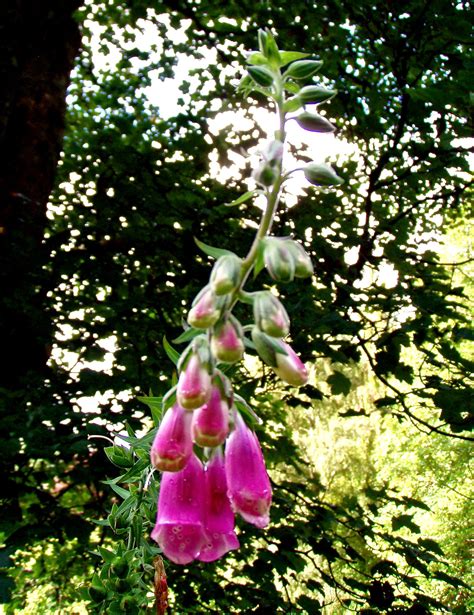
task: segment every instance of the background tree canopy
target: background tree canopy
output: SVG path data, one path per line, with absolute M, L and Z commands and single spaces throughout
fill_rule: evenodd
M 222 182 L 210 173 L 210 159 L 228 167 L 232 150 L 244 153 L 266 135 L 253 120 L 249 129 L 230 118 L 228 125 L 210 130 L 211 121 L 228 111 L 250 118 L 262 98 L 235 90 L 245 66 L 244 50 L 255 49 L 258 27 L 273 28 L 281 49 L 303 50 L 324 61 L 320 80 L 340 92 L 326 107 L 327 118 L 338 126 L 337 139 L 348 144 L 333 165 L 346 184 L 332 191 L 305 189 L 296 207 L 278 214 L 274 232 L 304 238 L 316 269 L 312 286 L 302 279 L 285 287 L 284 300 L 292 320 L 293 345 L 314 369 L 313 382 L 296 393 L 283 388 L 262 365 L 234 374 L 242 394 L 265 420 L 261 437 L 275 491 L 271 528 L 265 532 L 240 526 L 241 549 L 220 563 L 167 568 L 173 612 L 258 613 L 420 613 L 469 611 L 467 532 L 472 500 L 469 490 L 469 452 L 472 423 L 472 331 L 469 327 L 470 254 L 449 255 L 442 242 L 462 244 L 470 226 L 467 142 L 472 127 L 470 38 L 473 29 L 469 3 L 450 0 L 286 2 L 214 2 L 127 0 L 22 2 L 1 9 L 3 89 L 1 96 L 0 249 L 2 356 L 1 395 L 2 548 L 0 591 L 7 612 L 144 612 L 153 606 L 149 529 L 155 514 L 156 480 L 143 492 L 148 442 L 134 437 L 151 429 L 150 410 L 136 398 L 146 395 L 160 397 L 168 390 L 173 369 L 161 341 L 179 336 L 186 308 L 209 274 L 209 259 L 199 254 L 193 238 L 242 253 L 248 250 L 259 211 L 251 205 L 224 206 L 246 190 L 239 177 Z M 134 453 L 121 464 L 122 478 L 111 487 L 102 481 L 115 475 L 98 436 L 122 434 L 127 423 Z M 131 527 L 135 533 L 129 548 L 130 577 L 119 579 L 107 559 L 122 548 Z M 100 544 L 107 564 L 93 579 L 110 593 L 93 603 L 84 592 L 101 560 L 93 553 Z M 116 533 L 93 522 L 108 517 Z M 185 78 L 179 78 L 181 65 L 192 67 Z

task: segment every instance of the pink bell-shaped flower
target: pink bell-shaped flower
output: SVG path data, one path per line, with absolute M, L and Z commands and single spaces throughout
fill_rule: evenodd
M 225 454 L 225 464 L 229 498 L 234 511 L 239 513 L 245 520 L 259 528 L 264 528 L 269 522 L 269 510 L 271 505 L 272 493 L 270 482 L 265 466 L 263 455 L 256 434 L 248 428 L 239 413 L 235 411 L 235 428 L 227 439 Z
M 156 524 L 152 532 L 151 536 L 159 545 L 166 557 L 175 563 L 185 565 L 197 558 L 206 539 L 203 525 L 204 483 L 204 469 L 200 460 L 193 453 L 185 468 L 179 472 L 175 473 L 163 472 L 160 486 Z
M 216 449 L 206 467 L 204 489 L 204 523 L 206 540 L 197 558 L 201 561 L 208 562 L 218 559 L 231 550 L 238 549 L 240 545 L 234 530 L 235 519 L 227 493 L 227 484 L 225 470 L 224 459 L 221 449 Z
M 286 355 L 281 353 L 276 353 L 275 358 L 277 365 L 273 368 L 275 373 L 285 382 L 294 386 L 301 386 L 307 383 L 308 377 L 309 375 L 306 367 L 295 352 L 293 350 L 290 345 L 280 340 L 280 345 L 287 353 Z
M 201 364 L 198 354 L 192 353 L 184 369 L 180 374 L 177 387 L 177 398 L 180 405 L 187 410 L 193 410 L 205 404 L 210 398 L 212 386 L 211 381 L 211 377 L 205 366 Z
M 209 401 L 194 412 L 192 418 L 192 436 L 195 443 L 203 447 L 214 447 L 223 444 L 229 432 L 229 410 L 227 402 L 223 399 L 220 390 L 218 386 L 214 386 Z
M 191 429 L 192 415 L 184 410 L 177 402 L 175 405 L 167 410 L 161 422 L 151 448 L 150 455 L 152 465 L 158 470 L 165 472 L 176 472 L 183 469 L 191 456 L 193 448 L 191 433 Z

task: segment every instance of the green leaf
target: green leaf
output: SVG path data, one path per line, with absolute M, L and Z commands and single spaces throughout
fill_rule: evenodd
M 126 499 L 130 496 L 130 492 L 128 490 L 121 487 L 115 484 L 111 483 L 109 483 L 109 485 L 114 492 L 121 497 L 121 498 Z M 107 482 L 105 481 L 101 481 L 105 483 Z
M 234 395 L 234 401 L 235 405 L 238 411 L 246 417 L 247 421 L 251 424 L 260 424 L 258 425 L 264 424 L 262 420 L 242 397 L 238 395 Z
M 281 66 L 284 66 L 292 62 L 306 58 L 311 54 L 301 52 L 291 51 L 280 51 Z
M 418 542 L 419 545 L 427 550 L 437 554 L 444 557 L 444 553 L 439 543 L 432 539 L 426 538 L 420 538 L 419 537 Z
M 196 238 L 194 238 L 196 245 L 207 255 L 213 258 L 218 258 L 221 256 L 229 254 L 235 254 L 228 250 L 211 246 L 202 242 Z
M 138 400 L 145 404 L 150 408 L 153 420 L 155 425 L 157 426 L 161 423 L 162 411 L 163 397 L 139 397 Z
M 246 61 L 248 64 L 255 65 L 264 65 L 268 64 L 268 60 L 262 53 L 258 52 L 253 52 L 248 56 Z
M 195 338 L 197 335 L 202 334 L 202 330 L 197 329 L 190 327 L 189 328 L 185 330 L 182 334 L 180 334 L 177 338 L 173 339 L 173 343 L 177 343 L 177 344 L 186 342 L 191 340 Z
M 231 202 L 227 203 L 225 203 L 225 206 L 230 207 L 234 206 L 239 205 L 247 201 L 255 195 L 255 194 L 260 191 L 254 190 L 250 190 L 252 191 L 248 191 L 236 199 Z
M 99 546 L 98 549 L 98 553 L 99 551 L 100 555 L 104 560 L 104 561 L 109 562 L 113 561 L 114 558 L 116 554 L 112 551 L 103 547 Z M 93 583 L 95 586 L 95 581 Z M 99 582 L 98 580 L 97 578 L 97 582 Z
M 392 530 L 397 531 L 403 527 L 410 529 L 413 533 L 420 533 L 420 528 L 417 524 L 413 522 L 413 515 L 402 514 L 392 518 Z
M 180 358 L 180 354 L 171 346 L 167 340 L 167 339 L 164 335 L 163 340 L 163 347 L 167 355 L 174 364 L 177 365 Z
M 351 386 L 351 380 L 341 373 L 342 372 L 334 371 L 336 372 L 328 377 L 327 381 L 331 388 L 331 391 L 333 395 L 343 394 L 345 396 L 350 392 Z
M 254 279 L 257 277 L 260 272 L 264 269 L 265 265 L 264 258 L 264 254 L 265 242 L 262 240 L 260 240 L 257 249 L 254 267 L 253 271 L 253 275 Z

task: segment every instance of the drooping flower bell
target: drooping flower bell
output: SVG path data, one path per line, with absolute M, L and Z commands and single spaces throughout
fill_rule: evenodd
M 289 332 L 289 325 L 290 323 L 288 315 L 282 303 L 269 291 L 260 291 L 254 294 L 254 314 L 255 324 L 265 333 L 273 337 L 285 337 Z
M 175 563 L 185 565 L 196 559 L 205 543 L 206 538 L 203 525 L 204 486 L 204 469 L 200 460 L 193 453 L 184 469 L 177 473 L 164 472 L 161 480 L 156 523 L 151 536 L 160 546 L 165 556 Z
M 308 377 L 308 370 L 290 346 L 282 340 L 273 338 L 260 331 L 257 326 L 252 329 L 252 340 L 261 359 L 274 370 L 277 375 L 285 382 L 294 386 L 301 386 L 307 383 Z
M 209 286 L 205 286 L 200 292 L 193 301 L 192 307 L 188 314 L 187 320 L 192 327 L 202 329 L 207 329 L 216 323 L 221 316 L 222 301 L 217 297 Z
M 229 431 L 229 408 L 225 399 L 223 399 L 221 392 L 218 386 L 213 386 L 209 401 L 201 407 L 194 411 L 192 419 L 192 436 L 195 443 L 203 447 L 215 447 L 224 443 Z
M 276 366 L 272 368 L 276 374 L 285 382 L 296 387 L 301 386 L 306 384 L 308 380 L 308 370 L 304 364 L 293 350 L 290 345 L 280 340 L 281 347 L 286 351 L 286 354 L 280 353 L 276 353 Z
M 269 522 L 269 510 L 271 505 L 272 493 L 270 482 L 265 466 L 263 455 L 256 434 L 248 428 L 240 415 L 236 410 L 235 415 L 235 428 L 227 439 L 225 453 L 225 465 L 229 497 L 233 510 L 238 513 L 248 522 L 259 528 L 265 528 Z
M 207 340 L 199 340 L 195 337 L 193 350 L 183 356 L 184 360 L 178 366 L 181 370 L 177 386 L 177 399 L 179 404 L 187 410 L 193 410 L 205 404 L 210 398 L 212 387 L 211 376 L 209 372 L 209 367 L 210 357 L 209 350 L 206 346 Z
M 219 362 L 230 363 L 236 363 L 241 359 L 244 353 L 243 333 L 240 324 L 232 315 L 231 317 L 217 324 L 214 329 L 211 340 L 211 348 L 213 354 Z
M 213 561 L 221 557 L 231 550 L 237 549 L 240 545 L 234 530 L 235 519 L 227 493 L 227 484 L 223 454 L 221 448 L 216 448 L 206 466 L 204 486 L 204 516 L 205 540 L 197 559 L 206 562 Z
M 150 455 L 152 465 L 160 471 L 175 472 L 182 470 L 185 466 L 191 456 L 193 446 L 191 432 L 192 415 L 176 403 L 173 407 L 169 408 L 166 412 L 161 422 L 151 448 Z

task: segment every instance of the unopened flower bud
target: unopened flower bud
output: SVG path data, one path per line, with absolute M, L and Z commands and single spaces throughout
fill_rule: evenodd
M 338 176 L 331 166 L 324 164 L 309 163 L 304 168 L 304 175 L 307 180 L 314 185 L 328 186 L 335 185 L 340 185 L 344 183 L 344 180 Z
M 263 158 L 273 166 L 275 166 L 280 163 L 283 157 L 284 149 L 284 145 L 282 141 L 278 140 L 275 140 L 270 142 L 262 154 Z
M 288 344 L 280 340 L 281 347 L 286 351 L 286 354 L 280 353 L 276 353 L 275 357 L 277 365 L 273 369 L 276 374 L 285 382 L 293 386 L 301 386 L 307 383 L 308 377 L 308 371 L 307 369 L 298 356 Z
M 192 415 L 184 410 L 177 402 L 175 405 L 167 410 L 161 422 L 151 448 L 150 455 L 152 465 L 157 469 L 161 471 L 175 472 L 183 469 L 191 456 L 193 448 L 191 433 L 191 427 Z
M 249 66 L 247 69 L 249 74 L 254 81 L 259 85 L 264 87 L 268 87 L 272 85 L 274 81 L 274 75 L 271 70 L 264 66 Z
M 184 369 L 180 374 L 177 387 L 177 399 L 179 404 L 187 410 L 193 410 L 200 407 L 208 401 L 210 397 L 212 388 L 211 377 L 208 371 L 201 361 L 197 353 L 192 352 L 188 360 Z
M 227 402 L 222 397 L 221 391 L 218 386 L 214 386 L 209 401 L 193 413 L 192 418 L 192 436 L 195 443 L 202 447 L 215 447 L 224 443 L 229 431 L 229 408 Z
M 281 302 L 270 291 L 261 291 L 255 294 L 254 303 L 254 314 L 255 324 L 265 333 L 274 337 L 284 337 L 288 334 L 290 322 L 287 312 Z
M 289 248 L 286 240 L 272 237 L 265 240 L 264 257 L 265 265 L 272 279 L 281 282 L 289 282 L 293 280 L 295 273 L 295 264 L 293 254 Z
M 278 171 L 272 164 L 265 161 L 254 171 L 253 176 L 256 182 L 264 186 L 271 186 L 275 181 L 278 175 Z
M 216 323 L 220 317 L 221 313 L 220 302 L 210 288 L 206 285 L 197 296 L 194 301 L 191 309 L 188 314 L 187 320 L 190 325 L 195 328 L 200 328 L 207 329 Z
M 312 262 L 309 256 L 302 246 L 298 243 L 288 239 L 287 244 L 288 248 L 293 256 L 295 268 L 295 276 L 298 278 L 304 278 L 312 276 L 313 272 L 313 267 Z
M 271 367 L 275 367 L 277 365 L 276 360 L 276 353 L 279 349 L 278 340 L 269 336 L 264 333 L 257 327 L 253 327 L 251 334 L 253 342 L 259 356 L 265 363 Z
M 244 348 L 242 330 L 238 322 L 235 318 L 231 318 L 216 325 L 211 340 L 211 349 L 214 356 L 219 362 L 232 363 L 238 362 L 242 357 L 244 353 Z
M 322 61 L 308 60 L 298 60 L 291 63 L 289 67 L 286 70 L 284 74 L 285 77 L 290 77 L 294 79 L 306 79 L 314 75 L 321 67 L 323 63 Z
M 337 94 L 337 90 L 331 90 L 317 86 L 309 85 L 301 88 L 298 94 L 299 99 L 301 100 L 303 104 L 319 104 L 326 101 L 331 99 Z
M 336 127 L 323 117 L 317 114 L 306 112 L 304 112 L 295 118 L 300 127 L 306 130 L 314 132 L 325 133 L 330 133 L 335 131 Z
M 235 290 L 239 286 L 242 260 L 234 254 L 225 254 L 217 260 L 213 268 L 210 279 L 210 284 L 215 294 L 219 296 L 227 294 Z

